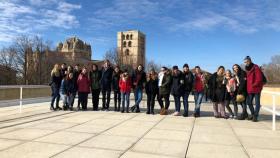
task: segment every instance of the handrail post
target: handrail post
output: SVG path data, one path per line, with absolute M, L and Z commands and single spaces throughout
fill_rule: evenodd
M 276 102 L 275 95 L 272 95 L 273 103 L 273 112 L 272 116 L 273 117 L 272 120 L 273 118 L 272 129 L 274 132 L 276 129 Z
M 22 111 L 22 100 L 23 96 L 22 98 L 23 94 L 23 87 L 21 85 L 20 90 L 20 114 Z

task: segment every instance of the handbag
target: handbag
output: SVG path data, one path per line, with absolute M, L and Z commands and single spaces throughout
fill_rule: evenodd
M 237 103 L 241 103 L 245 101 L 245 96 L 242 94 L 238 94 L 236 97 L 236 101 Z

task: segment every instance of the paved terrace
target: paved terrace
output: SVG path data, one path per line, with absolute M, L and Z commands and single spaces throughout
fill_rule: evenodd
M 81 112 L 60 111 L 52 112 L 49 111 L 49 102 L 29 104 L 24 105 L 22 113 L 20 115 L 18 107 L 13 106 L 0 108 L 0 158 L 19 158 L 23 157 L 34 158 L 48 157 L 61 158 L 63 157 L 68 158 L 86 157 L 93 158 L 116 158 L 120 157 L 125 158 L 180 158 L 191 157 L 224 158 L 228 157 L 239 158 L 253 157 L 260 158 L 279 157 L 280 153 L 280 121 L 277 122 L 277 131 L 271 131 L 271 115 L 261 111 L 260 122 L 254 123 L 250 121 L 240 121 L 228 119 L 229 120 L 212 118 L 212 107 L 210 103 L 204 103 L 202 106 L 202 117 L 198 118 L 189 117 L 187 118 L 171 116 L 152 115 L 129 113 L 104 112 L 100 111 L 96 112 L 91 111 Z M 189 109 L 193 109 L 194 106 L 192 102 Z M 174 108 L 174 102 L 170 105 Z

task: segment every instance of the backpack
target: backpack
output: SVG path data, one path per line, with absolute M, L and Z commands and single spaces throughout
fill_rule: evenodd
M 262 80 L 263 84 L 266 84 L 267 83 L 267 79 L 263 72 L 261 70 L 262 76 Z

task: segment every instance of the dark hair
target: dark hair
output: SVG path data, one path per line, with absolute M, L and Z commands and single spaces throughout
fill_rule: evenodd
M 169 69 L 168 68 L 164 66 L 161 68 L 165 70 L 165 71 Z
M 81 66 L 78 64 L 74 65 L 77 66 Z
M 177 65 L 175 65 L 174 67 L 173 65 L 173 70 L 178 70 L 179 69 Z
M 188 69 L 189 67 L 189 65 L 187 63 L 183 65 L 183 68 L 187 67 Z
M 123 73 L 128 73 L 128 69 L 124 69 Z
M 98 65 L 94 63 L 94 64 L 91 65 L 94 66 L 95 66 L 97 71 L 98 69 Z
M 241 65 L 235 64 L 232 66 L 233 72 L 234 70 L 234 66 L 237 66 L 238 68 L 238 73 L 236 74 L 240 74 L 242 70 L 243 69 L 239 66 Z
M 197 68 L 201 69 L 200 66 L 195 66 L 195 70 Z
M 66 63 L 61 64 L 64 65 L 66 65 Z
M 217 70 L 217 71 L 221 69 L 224 69 L 225 71 L 225 67 L 223 66 L 219 66 Z

